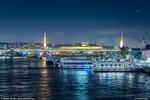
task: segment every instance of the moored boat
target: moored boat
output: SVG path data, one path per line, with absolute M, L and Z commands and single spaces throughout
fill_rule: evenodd
M 86 57 L 64 57 L 60 59 L 60 62 L 58 66 L 60 68 L 79 68 L 83 69 L 86 68 L 84 69 L 89 68 L 93 68 L 93 64 L 94 66 L 92 58 Z
M 150 58 L 146 59 L 148 60 L 142 61 L 142 68 L 144 72 L 150 73 Z
M 122 72 L 126 71 L 124 72 L 131 71 L 139 71 L 142 69 L 140 67 L 135 65 L 134 63 L 128 62 L 120 62 L 116 60 L 111 60 L 107 61 L 103 60 L 103 61 L 96 59 L 94 64 L 93 71 L 107 72 L 112 71 L 116 71 L 120 72 L 124 71 Z
M 47 64 L 49 65 L 53 65 L 54 63 L 52 57 L 48 57 L 46 61 Z

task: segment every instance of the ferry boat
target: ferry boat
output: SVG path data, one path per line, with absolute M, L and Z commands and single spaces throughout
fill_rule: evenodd
M 119 72 L 135 71 L 140 71 L 141 69 L 141 68 L 133 63 L 128 61 L 122 62 L 114 59 L 110 60 L 103 60 L 105 59 L 102 60 L 96 59 L 94 64 L 93 71 L 108 72 L 114 71 Z
M 60 59 L 60 62 L 58 66 L 60 68 L 76 68 L 74 69 L 79 68 L 84 69 L 89 68 L 93 68 L 94 64 L 92 58 L 84 57 L 64 57 Z
M 144 61 L 142 61 L 142 68 L 144 72 L 150 73 L 150 58 L 146 58 L 148 59 Z

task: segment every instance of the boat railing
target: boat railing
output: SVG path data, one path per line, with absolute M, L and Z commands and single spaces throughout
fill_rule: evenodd
M 142 63 L 142 66 L 145 66 L 150 67 L 150 63 Z

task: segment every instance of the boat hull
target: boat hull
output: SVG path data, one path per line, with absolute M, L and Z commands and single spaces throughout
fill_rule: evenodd
M 64 68 L 65 69 L 69 69 L 67 68 L 72 69 L 89 69 L 93 68 L 93 65 L 82 65 L 84 66 L 74 65 L 62 66 L 59 65 L 58 67 L 62 69 Z
M 53 61 L 49 60 L 45 62 L 50 65 L 54 64 Z
M 93 63 L 92 58 L 82 57 L 63 57 L 65 58 L 61 58 L 60 63 L 58 65 L 59 68 L 76 69 L 88 69 L 93 68 L 94 64 Z
M 148 66 L 143 66 L 143 68 L 142 68 L 144 72 L 150 73 L 150 67 Z
M 123 68 L 119 68 L 113 67 L 115 68 L 111 68 L 107 67 L 109 68 L 94 68 L 93 71 L 106 72 L 129 72 L 136 71 L 140 71 L 141 69 L 137 67 L 131 67 L 125 68 L 127 67 Z

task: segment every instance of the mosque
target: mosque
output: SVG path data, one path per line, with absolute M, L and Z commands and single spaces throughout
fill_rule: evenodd
M 102 47 L 103 46 L 90 46 L 88 42 L 89 41 L 82 41 L 81 45 L 79 46 L 70 46 L 64 47 L 60 47 L 61 50 L 102 50 L 107 49 Z M 44 49 L 47 49 L 47 44 L 46 35 L 46 31 L 44 31 L 44 41 L 43 45 Z M 120 44 L 120 48 L 122 48 L 124 44 L 123 41 L 123 35 L 121 34 L 123 34 L 121 30 Z M 116 50 L 118 50 L 117 48 Z

